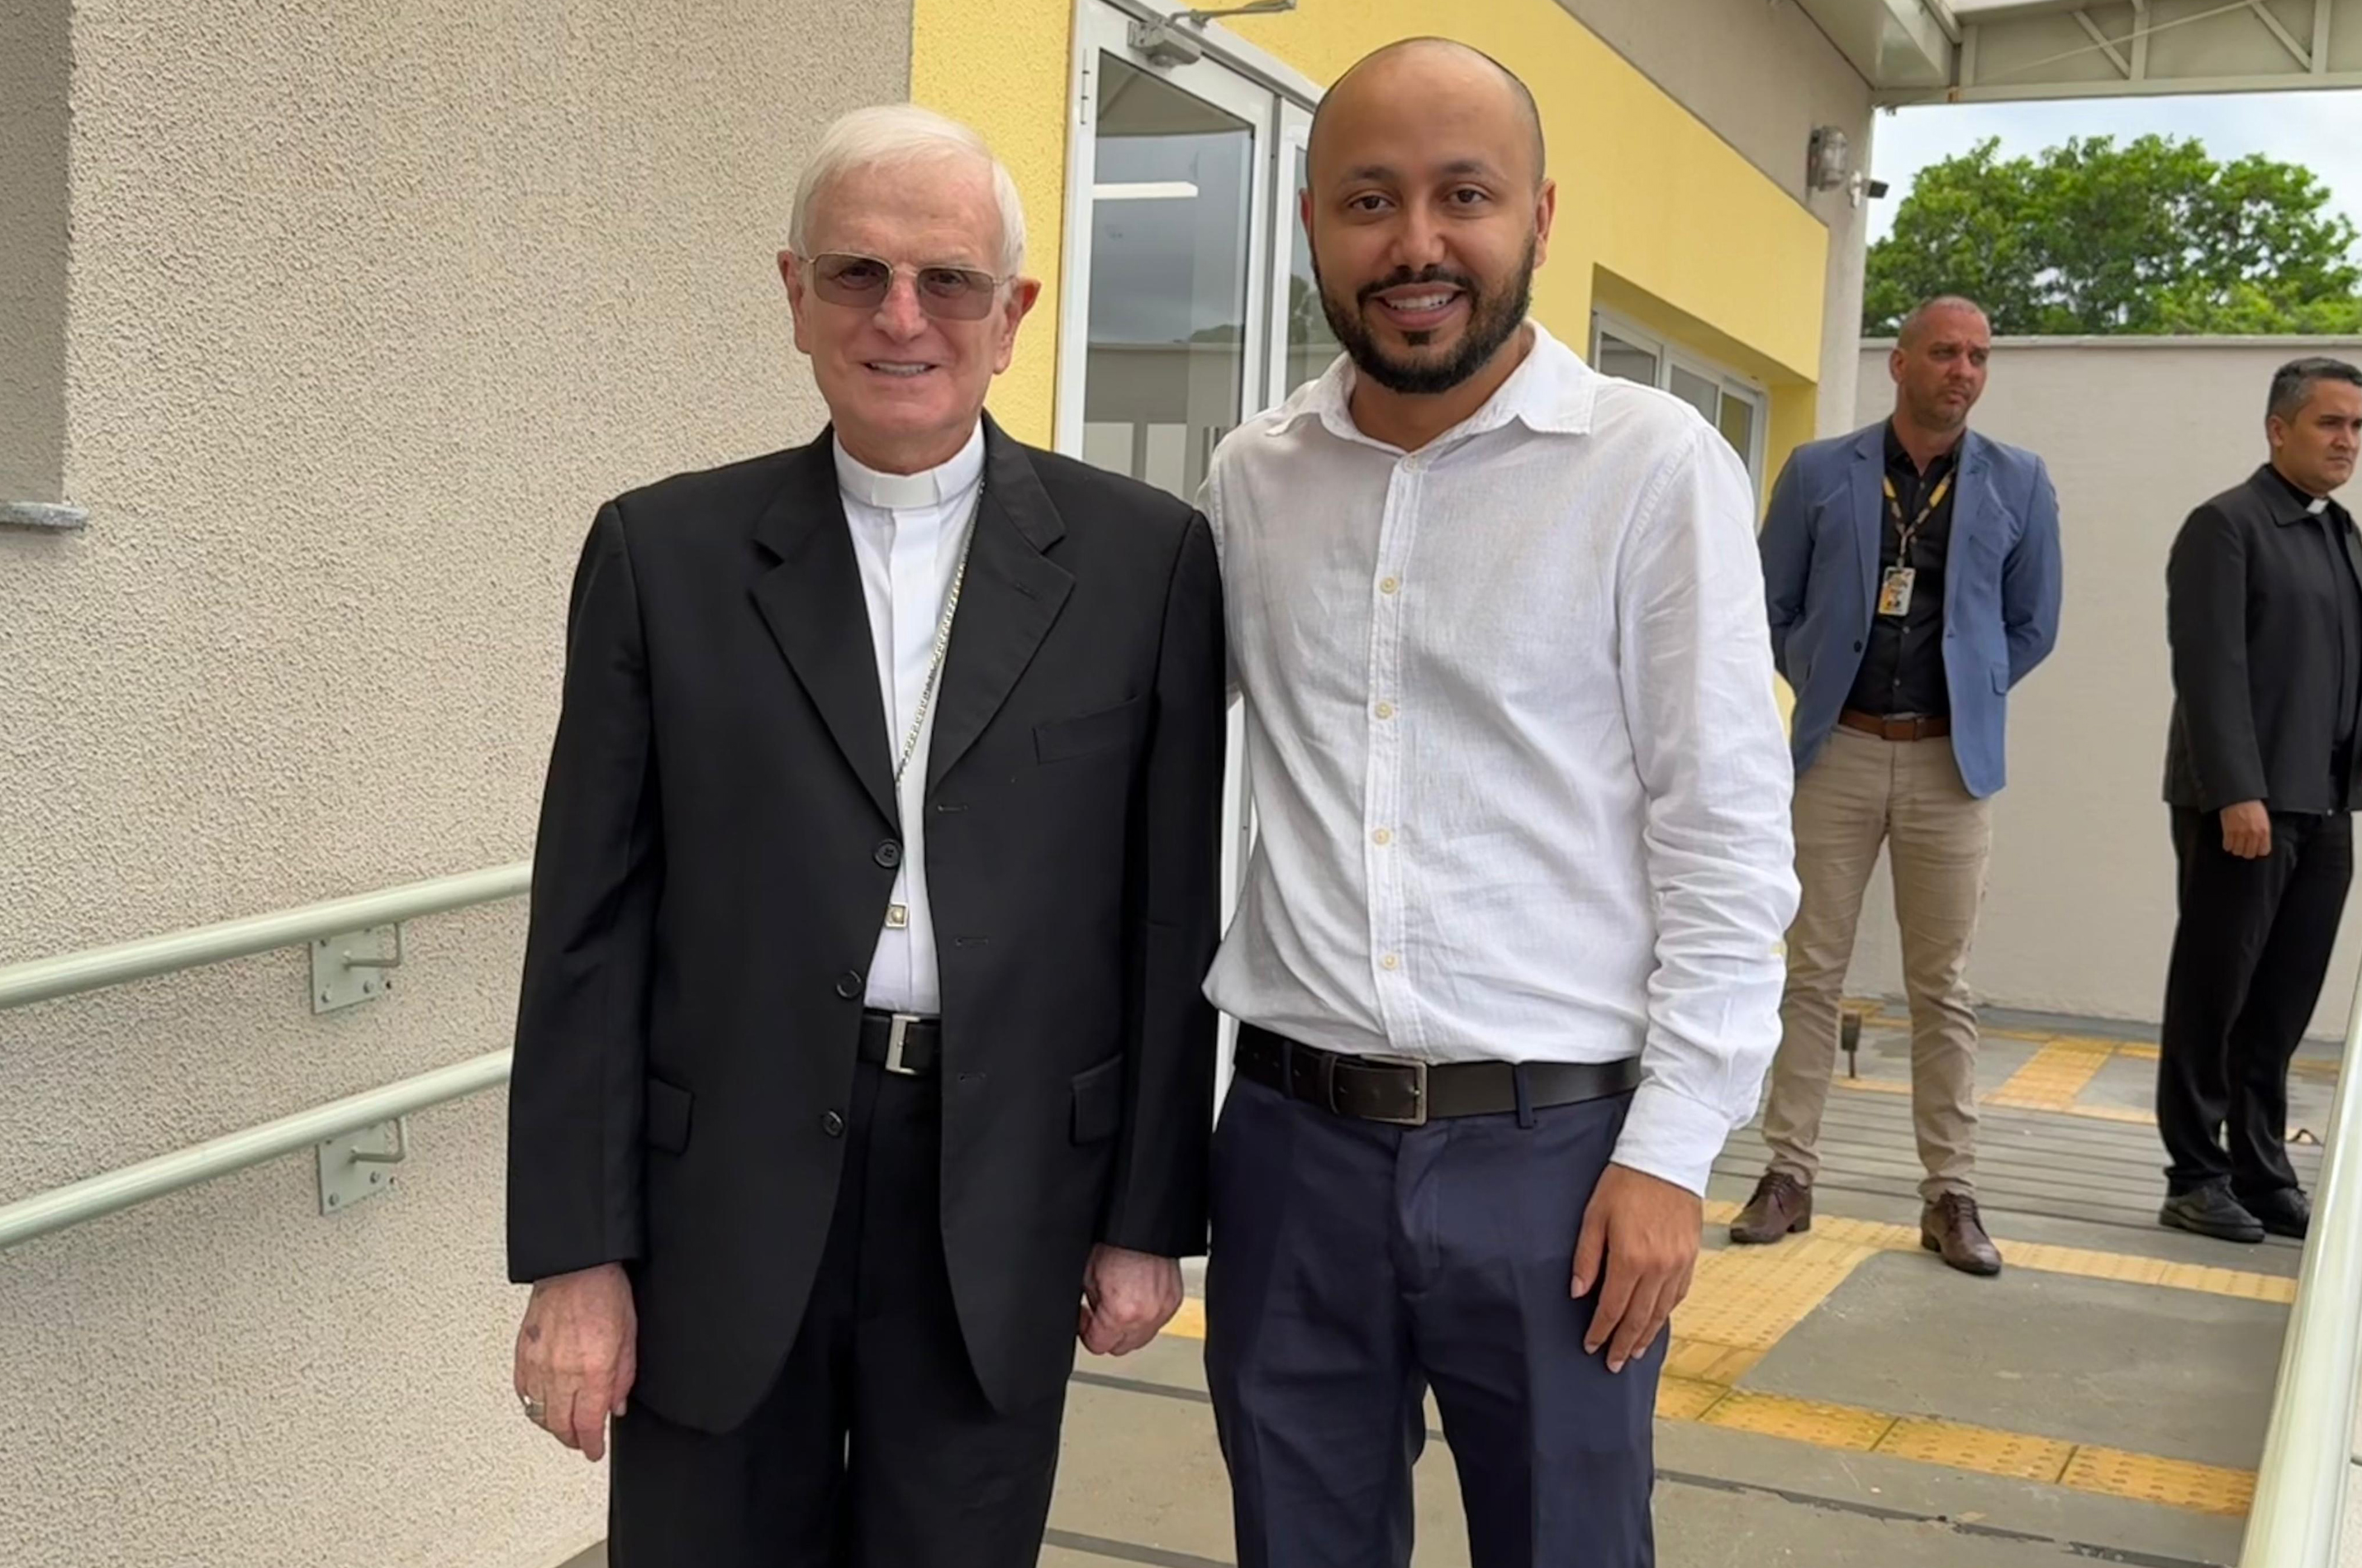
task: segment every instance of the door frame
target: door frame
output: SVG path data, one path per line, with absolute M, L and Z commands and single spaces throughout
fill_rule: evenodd
M 1269 342 L 1274 287 L 1274 227 L 1279 93 L 1275 88 L 1223 62 L 1211 52 L 1191 64 L 1157 66 L 1131 46 L 1128 33 L 1136 17 L 1157 14 L 1159 8 L 1120 6 L 1114 0 L 1078 0 L 1074 28 L 1068 101 L 1067 153 L 1057 328 L 1058 353 L 1054 400 L 1054 449 L 1078 458 L 1082 453 L 1088 349 L 1098 102 L 1101 56 L 1108 53 L 1247 124 L 1251 131 L 1246 272 L 1239 417 L 1242 421 L 1267 406 L 1268 393 L 1279 372 L 1269 353 L 1256 350 Z

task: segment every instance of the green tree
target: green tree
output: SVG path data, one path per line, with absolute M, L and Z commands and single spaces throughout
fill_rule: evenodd
M 1915 302 L 1940 293 L 1966 293 L 1987 306 L 1996 334 L 2323 334 L 2362 332 L 2362 269 L 2355 262 L 2356 226 L 2324 209 L 2331 193 L 2310 170 L 2254 155 L 2218 163 L 2199 141 L 2150 135 L 2119 146 L 2112 137 L 2073 140 L 2032 158 L 2003 159 L 1995 139 L 1924 170 L 1901 204 L 1893 232 L 1868 252 L 1863 328 L 1873 335 L 1891 333 Z

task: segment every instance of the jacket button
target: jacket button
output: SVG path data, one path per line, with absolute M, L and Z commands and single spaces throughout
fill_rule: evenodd
M 847 971 L 839 977 L 835 986 L 836 994 L 842 999 L 848 1000 L 857 999 L 864 995 L 866 988 L 864 977 L 856 972 Z
M 845 1130 L 844 1119 L 838 1111 L 832 1110 L 823 1113 L 821 1119 L 821 1127 L 826 1136 L 833 1138 L 841 1137 Z
M 900 865 L 902 858 L 902 849 L 900 844 L 890 839 L 878 844 L 873 853 L 873 857 L 877 865 L 883 868 L 893 869 Z
M 1852 645 L 1852 651 L 1859 653 L 1863 651 L 1863 643 L 1857 639 Z

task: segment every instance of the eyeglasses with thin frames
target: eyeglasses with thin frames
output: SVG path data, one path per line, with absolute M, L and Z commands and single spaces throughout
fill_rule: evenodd
M 827 304 L 874 311 L 884 303 L 897 276 L 907 274 L 912 278 L 915 296 L 922 313 L 933 319 L 972 321 L 988 316 L 1004 279 L 979 270 L 941 265 L 899 267 L 878 259 L 853 253 L 829 252 L 801 258 L 809 270 L 814 293 Z

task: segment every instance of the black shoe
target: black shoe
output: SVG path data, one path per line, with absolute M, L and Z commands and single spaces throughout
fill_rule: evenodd
M 2168 1198 L 2159 1213 L 2160 1225 L 2219 1240 L 2246 1243 L 2259 1243 L 2266 1235 L 2266 1226 L 2231 1194 L 2226 1184 L 2214 1183 Z
M 2310 1205 L 2307 1197 L 2300 1188 L 2287 1187 L 2241 1196 L 2235 1200 L 2248 1210 L 2269 1235 L 2304 1240 L 2309 1231 Z

